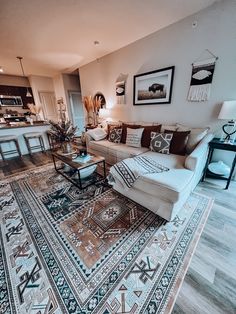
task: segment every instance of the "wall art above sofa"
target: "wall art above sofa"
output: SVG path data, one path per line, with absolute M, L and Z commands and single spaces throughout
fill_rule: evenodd
M 169 67 L 153 71 L 136 75 L 134 77 L 134 87 L 133 104 L 136 105 L 165 104 L 171 103 L 172 89 L 174 73 L 175 66 Z

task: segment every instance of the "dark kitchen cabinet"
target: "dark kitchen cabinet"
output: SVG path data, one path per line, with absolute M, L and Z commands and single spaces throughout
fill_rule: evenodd
M 30 103 L 35 103 L 33 97 L 26 97 L 27 89 L 27 87 L 18 86 L 14 86 L 0 85 L 0 95 L 17 96 L 21 96 L 23 104 L 23 108 L 28 109 L 27 104 Z M 28 89 L 33 96 L 32 91 L 32 90 L 29 86 Z

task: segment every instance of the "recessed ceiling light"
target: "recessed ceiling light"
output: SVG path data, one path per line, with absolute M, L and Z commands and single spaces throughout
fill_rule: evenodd
M 5 71 L 3 69 L 0 65 L 0 71 L 1 73 Z

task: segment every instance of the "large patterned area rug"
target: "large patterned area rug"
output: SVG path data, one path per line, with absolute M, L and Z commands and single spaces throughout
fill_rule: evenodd
M 11 313 L 24 314 L 28 313 L 43 314 L 75 313 L 80 314 L 94 313 L 98 314 L 133 313 L 170 313 L 197 243 L 212 205 L 212 200 L 205 196 L 193 193 L 175 218 L 171 222 L 166 222 L 150 211 L 112 190 L 103 182 L 92 186 L 83 191 L 73 186 L 53 170 L 50 164 L 42 169 L 26 172 L 17 176 L 10 177 L 0 182 L 0 217 L 1 223 L 0 244 L 0 313 Z

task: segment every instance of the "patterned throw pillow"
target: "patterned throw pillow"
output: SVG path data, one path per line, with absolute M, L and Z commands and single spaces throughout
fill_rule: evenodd
M 110 130 L 108 141 L 116 143 L 120 143 L 122 134 L 122 128 L 114 128 Z
M 141 147 L 141 141 L 142 135 L 144 128 L 140 128 L 136 129 L 127 128 L 126 145 L 133 147 Z
M 160 133 L 161 128 L 161 124 L 157 125 L 147 125 L 143 126 L 144 128 L 143 135 L 142 133 L 141 146 L 144 147 L 148 148 L 150 147 L 151 133 L 152 132 Z
M 153 151 L 165 154 L 169 154 L 170 150 L 170 145 L 173 135 L 173 133 L 161 133 L 151 132 L 151 138 L 150 147 L 151 151 Z

